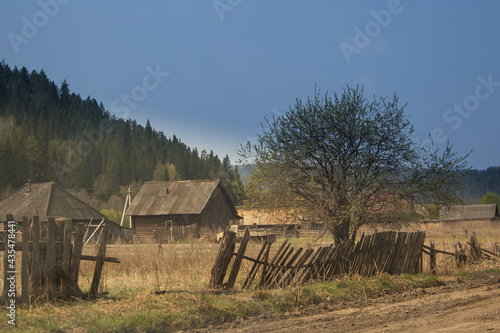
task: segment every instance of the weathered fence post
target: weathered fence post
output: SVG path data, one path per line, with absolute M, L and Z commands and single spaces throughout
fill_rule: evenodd
M 459 241 L 458 244 L 458 248 L 456 244 L 454 245 L 455 249 L 455 257 L 457 268 L 458 268 L 466 264 L 467 262 L 467 257 L 464 250 L 461 245 Z
M 71 243 L 72 221 L 68 220 L 64 222 L 64 226 L 63 247 L 62 268 L 65 273 L 69 275 L 70 269 L 71 258 L 72 248 Z M 63 278 L 61 289 L 61 299 L 68 299 L 69 284 Z
M 97 297 L 99 285 L 101 277 L 103 265 L 104 265 L 107 240 L 108 232 L 110 228 L 107 224 L 102 231 L 99 249 L 98 251 L 96 264 L 93 278 L 91 286 L 89 293 L 89 298 L 94 299 Z
M 477 238 L 475 232 L 472 232 L 472 234 L 470 237 L 470 241 L 468 242 L 470 246 L 470 257 L 472 262 L 476 262 L 481 260 L 482 258 L 482 254 L 481 249 L 477 240 Z
M 29 240 L 30 220 L 26 217 L 23 217 L 22 228 L 22 261 L 21 284 L 21 288 L 22 292 L 21 297 L 21 303 L 27 303 L 29 296 L 28 280 L 29 272 L 29 254 L 28 250 Z
M 234 251 L 235 245 L 235 241 L 236 233 L 229 231 L 225 231 L 222 239 L 222 243 L 217 256 L 214 264 L 211 270 L 211 279 L 209 285 L 212 288 L 217 288 L 222 286 L 223 280 L 225 275 L 230 261 Z
M 31 269 L 32 276 L 31 278 L 33 295 L 35 299 L 40 295 L 41 289 L 40 291 L 41 283 L 41 276 L 42 272 L 41 267 L 40 242 L 39 243 L 40 235 L 40 221 L 38 216 L 34 216 L 32 224 L 32 235 L 31 235 L 33 242 Z
M 45 258 L 45 266 L 46 288 L 46 294 L 49 300 L 55 298 L 56 294 L 56 282 L 55 284 L 56 276 L 56 271 L 55 267 L 56 261 L 56 226 L 54 217 L 49 217 L 47 227 L 47 240 Z
M 75 241 L 74 245 L 70 271 L 73 279 L 77 285 L 78 284 L 79 274 L 79 270 L 81 258 L 83 247 L 84 236 L 85 230 L 85 226 L 82 222 L 76 225 L 76 232 Z
M 243 257 L 245 253 L 248 242 L 250 239 L 250 234 L 247 228 L 241 241 L 239 249 L 237 254 L 234 260 L 232 269 L 229 276 L 227 284 L 227 288 L 231 289 L 232 288 L 233 288 L 240 268 Z
M 436 274 L 436 252 L 435 245 L 433 241 L 430 241 L 430 248 L 429 252 L 430 262 L 430 270 L 431 274 Z

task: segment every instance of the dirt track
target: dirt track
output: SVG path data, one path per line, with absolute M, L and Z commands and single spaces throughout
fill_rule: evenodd
M 322 307 L 305 308 L 295 313 L 289 313 L 268 318 L 261 316 L 226 324 L 220 327 L 203 330 L 197 332 L 339 332 L 500 332 L 500 278 L 491 280 L 471 283 L 451 283 L 444 286 L 422 289 L 372 300 L 367 300 L 357 305 L 348 305 L 343 308 L 331 311 Z

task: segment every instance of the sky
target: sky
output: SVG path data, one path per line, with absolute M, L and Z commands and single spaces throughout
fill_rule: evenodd
M 94 98 L 119 117 L 131 118 L 144 125 L 149 118 L 153 127 L 171 137 L 175 135 L 192 148 L 211 150 L 221 158 L 227 154 L 233 163 L 239 159 L 237 152 L 241 144 L 255 140 L 264 118 L 279 115 L 299 98 L 303 100 L 314 94 L 315 84 L 322 92 L 341 93 L 345 86 L 363 85 L 368 98 L 391 97 L 397 95 L 415 129 L 414 141 L 429 147 L 430 136 L 441 150 L 450 142 L 461 156 L 473 151 L 468 159 L 468 165 L 477 170 L 500 165 L 499 143 L 500 97 L 500 1 L 422 0 L 344 1 L 252 0 L 103 1 L 56 0 L 22 1 L 8 0 L 3 2 L 0 14 L 0 57 L 10 66 L 26 67 L 30 71 L 43 69 L 49 78 L 59 85 L 66 80 L 72 92 Z

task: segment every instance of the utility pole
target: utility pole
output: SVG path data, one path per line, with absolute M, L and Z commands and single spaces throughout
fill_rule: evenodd
M 125 202 L 121 219 L 120 226 L 123 226 L 124 219 L 126 211 L 126 209 L 130 206 L 131 200 L 131 186 L 127 186 L 128 190 L 127 195 Z M 131 221 L 129 227 L 132 228 Z

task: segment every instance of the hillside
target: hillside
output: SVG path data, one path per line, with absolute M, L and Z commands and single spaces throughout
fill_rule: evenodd
M 3 60 L 0 64 L 0 161 L 0 196 L 9 189 L 20 187 L 29 180 L 35 182 L 54 181 L 66 188 L 77 190 L 85 189 L 100 199 L 105 200 L 125 186 L 151 180 L 168 180 L 222 178 L 236 204 L 240 204 L 243 198 L 243 189 L 238 170 L 232 167 L 228 156 L 221 159 L 211 151 L 201 151 L 187 146 L 173 134 L 169 137 L 161 131 L 155 130 L 149 122 L 144 126 L 131 119 L 118 118 L 105 109 L 103 104 L 90 97 L 84 98 L 69 89 L 69 84 L 65 81 L 59 86 L 49 79 L 43 70 L 30 72 L 24 67 L 11 69 Z
M 485 170 L 469 170 L 465 171 L 465 189 L 462 195 L 463 198 L 469 200 L 473 202 L 478 202 L 486 193 L 490 192 L 500 194 L 500 167 L 490 167 Z

